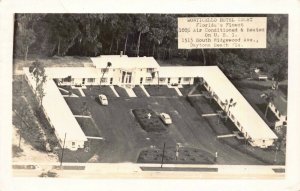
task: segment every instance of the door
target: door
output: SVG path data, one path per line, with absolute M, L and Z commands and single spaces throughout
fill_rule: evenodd
M 82 81 L 82 85 L 86 84 L 85 83 L 85 78 L 83 78 Z
M 131 83 L 132 73 L 133 72 L 127 72 L 126 79 L 125 83 Z
M 113 78 L 110 78 L 110 83 L 112 86 L 113 80 Z
M 182 83 L 181 82 L 181 78 L 178 78 L 178 84 Z
M 123 71 L 122 74 L 122 78 L 121 82 L 124 83 L 125 78 L 126 74 L 127 73 Z
M 140 80 L 140 84 L 144 83 L 143 82 L 143 77 L 141 77 Z
M 168 78 L 168 84 L 170 84 L 170 78 Z

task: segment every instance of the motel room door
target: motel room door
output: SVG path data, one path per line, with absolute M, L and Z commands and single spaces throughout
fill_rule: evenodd
M 132 78 L 132 72 L 127 72 L 123 71 L 122 74 L 122 84 L 131 84 Z

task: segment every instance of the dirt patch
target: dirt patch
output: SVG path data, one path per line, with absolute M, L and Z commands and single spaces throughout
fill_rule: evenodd
M 30 88 L 26 81 L 24 80 L 24 76 L 14 76 L 13 81 L 13 124 L 16 129 L 16 131 L 21 137 L 21 148 L 25 151 L 21 154 L 26 154 L 31 153 L 24 149 L 29 147 L 25 147 L 23 148 L 24 144 L 28 144 L 39 152 L 44 153 L 48 152 L 58 145 L 58 142 L 53 130 L 45 116 L 42 110 L 40 110 L 38 101 L 37 101 L 33 92 Z M 14 136 L 13 141 L 15 145 L 18 145 L 19 139 L 20 136 Z M 17 156 L 16 154 L 12 157 Z

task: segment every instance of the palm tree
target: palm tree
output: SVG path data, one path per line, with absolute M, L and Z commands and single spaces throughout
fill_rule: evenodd
M 226 99 L 225 102 L 221 102 L 221 105 L 224 106 L 224 110 L 227 116 L 227 118 L 224 120 L 227 121 L 228 116 L 229 110 L 231 107 L 235 107 L 237 103 L 235 102 L 234 101 L 232 97 L 229 101 Z M 227 107 L 227 111 L 226 109 Z
M 112 63 L 110 62 L 108 62 L 104 71 L 100 80 L 99 90 L 101 87 L 101 83 L 103 79 L 104 75 L 107 71 L 108 67 L 111 67 L 112 65 Z
M 269 91 L 264 93 L 260 96 L 266 100 L 267 104 L 265 111 L 265 117 L 267 117 L 268 110 L 270 103 L 274 101 L 275 95 L 273 91 Z

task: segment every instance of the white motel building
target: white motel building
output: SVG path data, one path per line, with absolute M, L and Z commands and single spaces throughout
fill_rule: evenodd
M 223 102 L 232 98 L 236 103 L 236 107 L 231 107 L 228 113 L 230 119 L 244 136 L 252 146 L 266 148 L 272 145 L 277 138 L 275 134 L 235 87 L 217 66 L 160 66 L 153 57 L 130 57 L 122 55 L 103 55 L 91 58 L 93 65 L 89 67 L 56 67 L 46 68 L 47 81 L 45 87 L 46 94 L 43 101 L 43 108 L 47 117 L 55 131 L 57 137 L 61 145 L 65 139 L 65 147 L 75 151 L 79 148 L 83 148 L 87 138 L 80 127 L 61 94 L 56 84 L 83 87 L 87 85 L 108 85 L 112 87 L 116 85 L 127 89 L 131 89 L 135 86 L 154 85 L 160 84 L 161 85 L 193 85 L 195 79 L 199 78 L 203 79 L 204 85 L 213 98 L 220 106 L 226 110 L 222 105 Z M 33 77 L 28 68 L 24 68 L 28 83 L 33 87 L 36 85 Z

